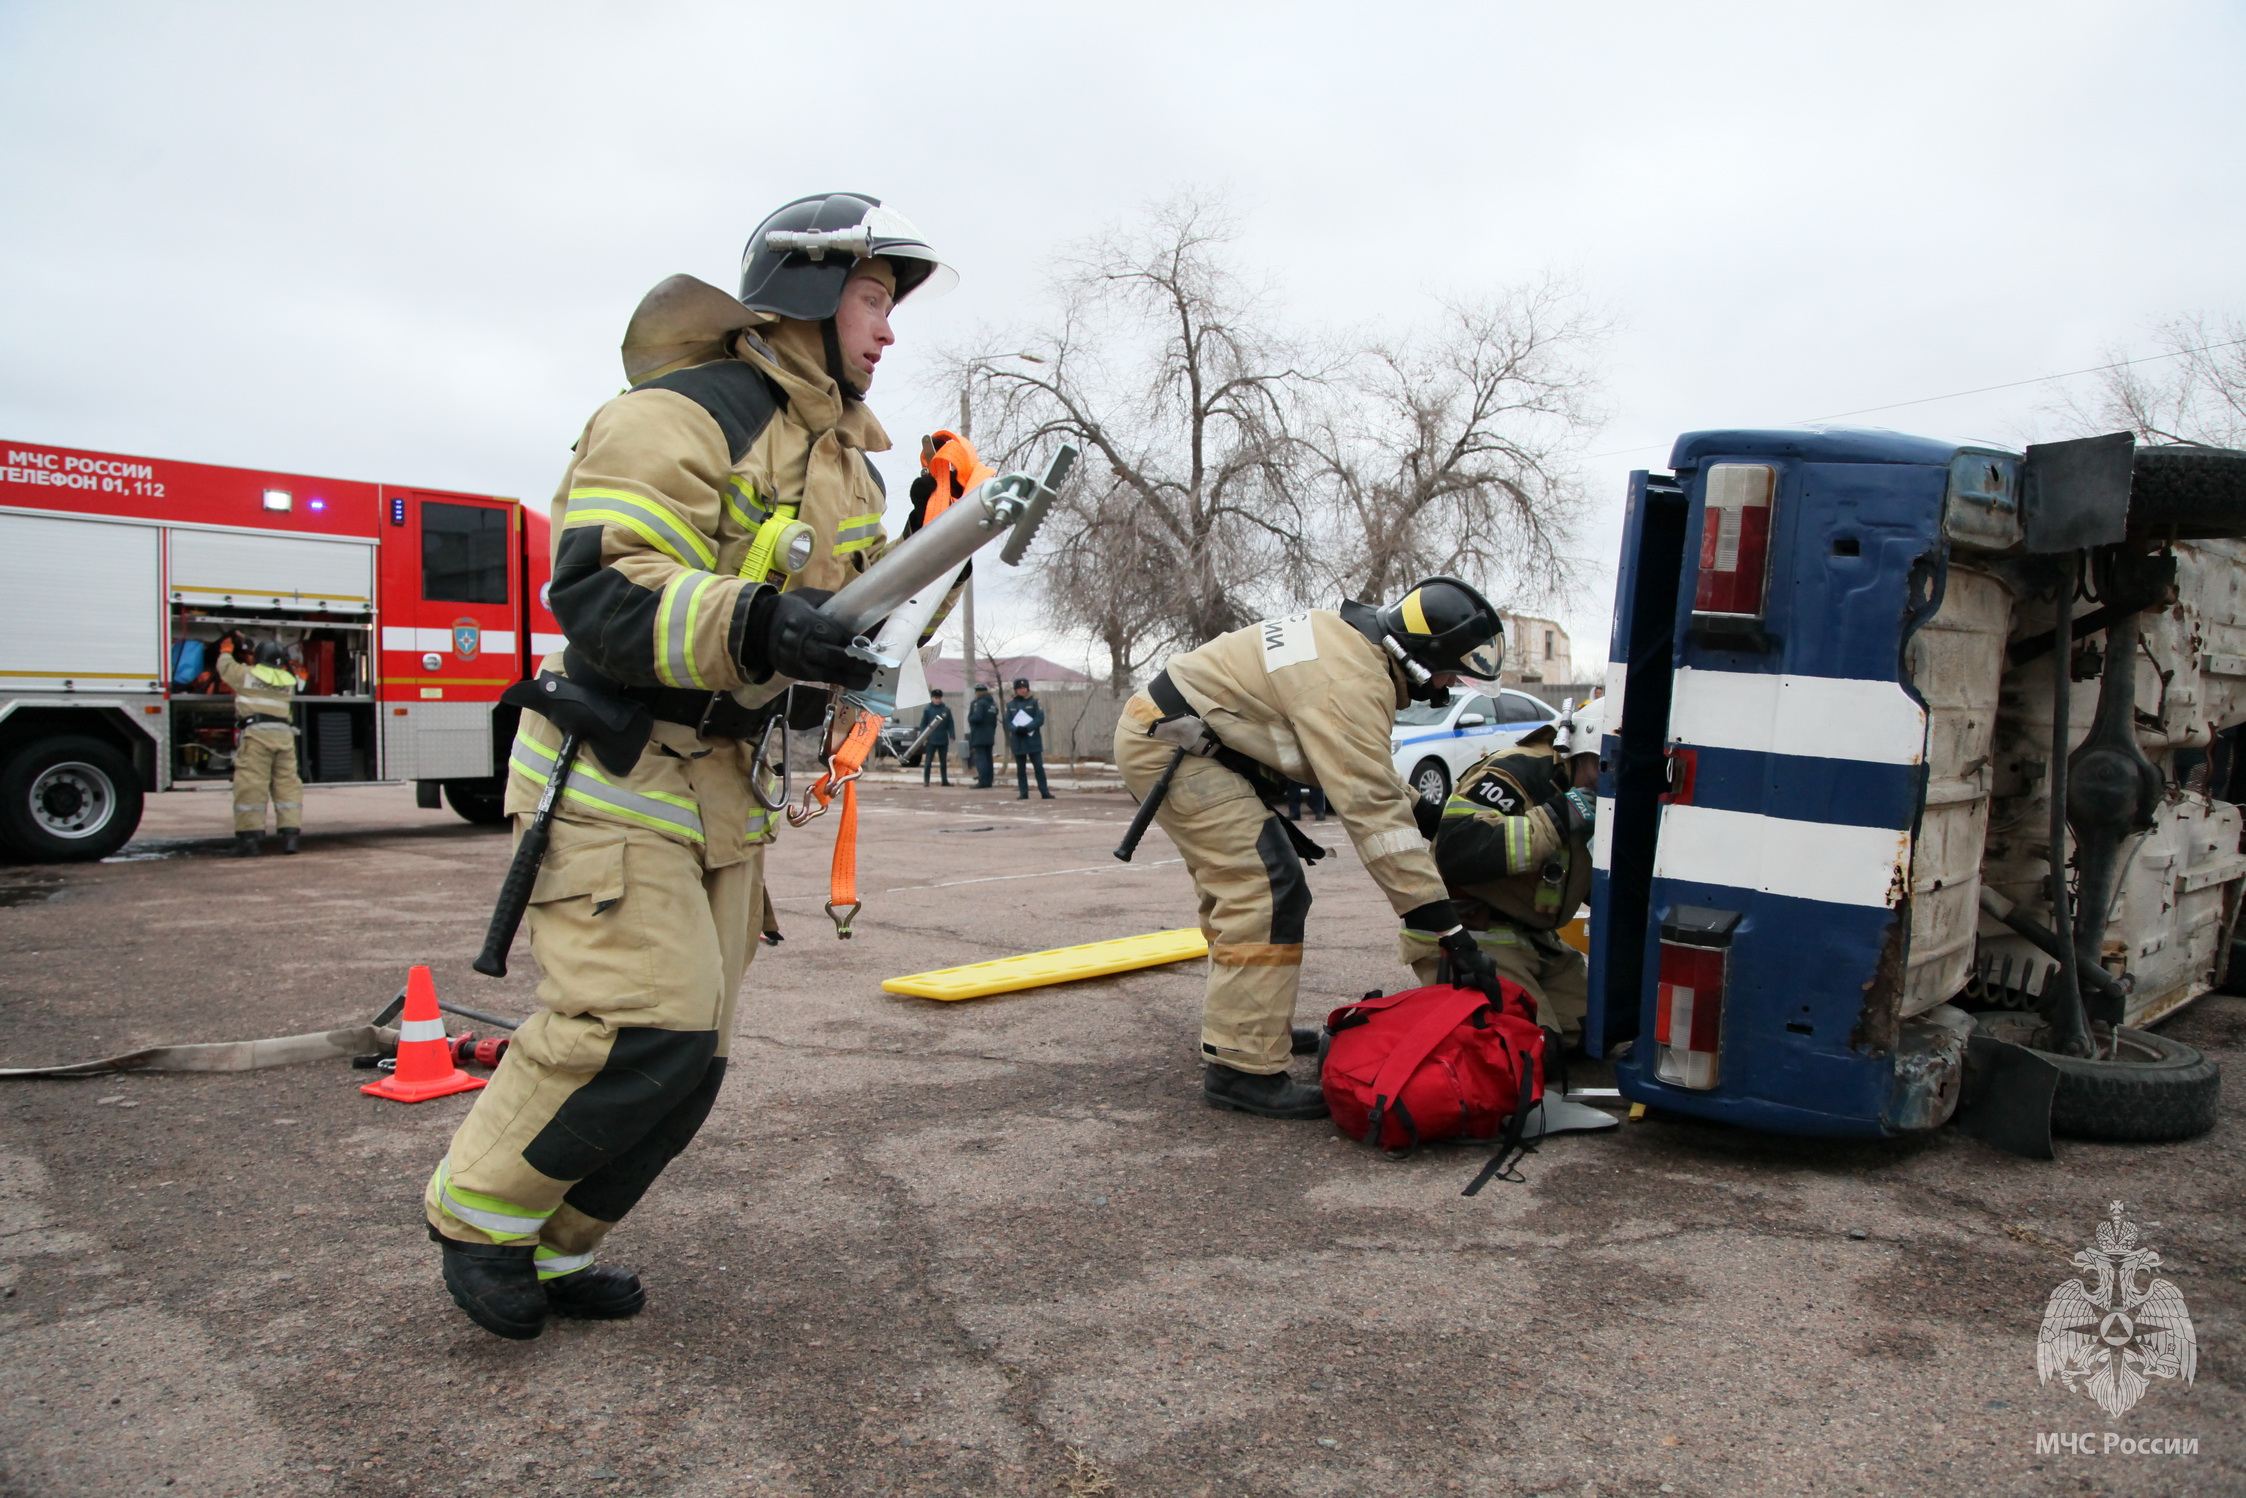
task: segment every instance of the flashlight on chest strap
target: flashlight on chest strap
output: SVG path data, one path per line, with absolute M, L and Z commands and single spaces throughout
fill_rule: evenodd
M 761 580 L 774 569 L 791 577 L 810 562 L 816 541 L 816 533 L 810 525 L 798 519 L 799 506 L 777 506 L 759 526 L 738 574 L 745 579 Z

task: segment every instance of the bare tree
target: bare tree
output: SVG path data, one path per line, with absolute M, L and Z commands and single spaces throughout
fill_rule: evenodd
M 2125 428 L 2152 442 L 2229 447 L 2246 446 L 2246 319 L 2190 314 L 2169 319 L 2155 327 L 2155 337 L 2168 354 L 2102 370 L 2095 394 L 2086 401 L 2069 400 L 2056 414 L 2084 432 L 2105 432 Z
M 1311 432 L 1323 487 L 1330 492 L 1328 574 L 1339 587 L 1369 601 L 1387 598 L 1421 576 L 1450 573 L 1507 596 L 1536 602 L 1565 592 L 1572 580 L 1571 544 L 1586 502 L 1574 461 L 1604 418 L 1595 408 L 1592 355 L 1606 330 L 1564 278 L 1551 277 L 1480 300 L 1447 302 L 1437 330 L 1371 345 L 1327 394 L 1324 413 Z
M 1154 207 L 1142 225 L 1111 229 L 1078 249 L 1060 284 L 1060 314 L 1053 328 L 1027 338 L 1010 333 L 989 346 L 1027 348 L 1042 361 L 1030 367 L 970 350 L 952 361 L 951 380 L 973 382 L 979 422 L 1001 462 L 1027 456 L 1065 436 L 1087 450 L 1079 479 L 1049 515 L 1039 582 L 1049 618 L 1061 628 L 1088 634 L 1106 653 L 1113 682 L 1129 682 L 1156 650 L 1203 640 L 1251 622 L 1270 604 L 1292 600 L 1313 574 L 1313 527 L 1295 482 L 1306 455 L 1289 428 L 1297 388 L 1316 378 L 1294 347 L 1264 326 L 1262 299 L 1233 274 L 1223 256 L 1234 229 L 1218 202 L 1186 193 Z

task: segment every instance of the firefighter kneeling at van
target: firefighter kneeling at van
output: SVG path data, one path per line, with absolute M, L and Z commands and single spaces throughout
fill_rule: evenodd
M 1580 706 L 1556 726 L 1538 729 L 1515 745 L 1485 758 L 1463 775 L 1440 813 L 1434 839 L 1435 860 L 1461 918 L 1500 975 L 1522 986 L 1538 1003 L 1538 1022 L 1572 1046 L 1579 1042 L 1587 1006 L 1587 963 L 1583 954 L 1557 937 L 1557 930 L 1573 919 L 1589 891 L 1603 699 Z M 1443 953 L 1434 933 L 1406 925 L 1402 955 L 1425 983 L 1436 981 Z
M 1177 846 L 1194 880 L 1211 953 L 1202 1034 L 1206 1103 L 1275 1119 L 1325 1116 L 1322 1091 L 1286 1076 L 1310 895 L 1301 861 L 1324 853 L 1276 810 L 1290 779 L 1323 789 L 1365 866 L 1409 928 L 1431 932 L 1464 984 L 1486 981 L 1495 971 L 1458 920 L 1392 757 L 1394 714 L 1414 699 L 1441 701 L 1460 676 L 1493 681 L 1503 655 L 1497 610 L 1463 582 L 1435 577 L 1384 609 L 1349 600 L 1338 611 L 1314 610 L 1240 629 L 1177 657 L 1127 705 L 1114 738 L 1118 764 L 1130 791 L 1144 799 L 1180 750 L 1184 751 L 1155 817 Z
M 238 736 L 232 780 L 233 823 L 239 856 L 258 856 L 270 798 L 284 854 L 297 854 L 302 821 L 302 789 L 290 708 L 297 679 L 285 664 L 285 650 L 274 640 L 254 645 L 232 636 L 219 655 L 217 671 L 234 694 Z M 236 645 L 255 656 L 252 663 L 243 663 L 233 654 Z

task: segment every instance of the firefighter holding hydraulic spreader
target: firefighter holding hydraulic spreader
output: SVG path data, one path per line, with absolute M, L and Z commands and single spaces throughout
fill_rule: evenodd
M 1494 969 L 1458 918 L 1391 755 L 1394 714 L 1414 699 L 1442 701 L 1458 678 L 1496 679 L 1504 641 L 1497 611 L 1477 591 L 1456 580 L 1433 577 L 1385 609 L 1354 602 L 1253 625 L 1178 656 L 1127 704 L 1115 735 L 1117 762 L 1130 789 L 1144 800 L 1169 775 L 1154 813 L 1191 871 L 1211 952 L 1202 1033 L 1205 1102 L 1273 1118 L 1317 1118 L 1327 1113 L 1320 1089 L 1288 1078 L 1293 1016 L 1310 896 L 1302 864 L 1324 854 L 1276 809 L 1290 779 L 1323 789 L 1368 871 L 1410 929 L 1432 932 L 1462 985 L 1494 980 Z
M 1502 977 L 1522 986 L 1537 1004 L 1537 1022 L 1571 1045 L 1579 1041 L 1588 999 L 1586 958 L 1556 934 L 1574 918 L 1590 891 L 1603 698 L 1575 707 L 1558 724 L 1542 727 L 1472 766 L 1440 809 L 1421 803 L 1422 826 L 1435 819 L 1435 858 L 1461 919 Z M 1433 932 L 1406 924 L 1401 952 L 1424 982 L 1435 982 L 1443 953 Z
M 882 485 L 867 455 L 890 445 L 862 398 L 891 335 L 891 307 L 952 279 L 916 228 L 873 198 L 839 193 L 797 199 L 760 224 L 745 251 L 739 299 L 684 275 L 658 285 L 635 314 L 623 348 L 631 388 L 593 414 L 554 502 L 555 563 L 550 599 L 569 646 L 523 687 L 506 804 L 522 829 L 556 771 L 566 733 L 585 745 L 573 758 L 526 914 L 543 1009 L 525 1022 L 428 1184 L 427 1215 L 453 1299 L 486 1330 L 515 1339 L 537 1336 L 548 1314 L 601 1319 L 634 1315 L 645 1299 L 636 1275 L 593 1264 L 600 1243 L 704 1122 L 724 1074 L 735 1001 L 760 926 L 763 847 L 776 829 L 759 759 L 776 717 L 791 714 L 791 681 L 865 688 L 871 670 L 847 653 L 852 631 L 816 610 L 884 545 Z

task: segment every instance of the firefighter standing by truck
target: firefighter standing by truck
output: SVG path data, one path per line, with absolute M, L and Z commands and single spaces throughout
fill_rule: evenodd
M 1556 935 L 1574 917 L 1589 894 L 1603 703 L 1595 701 L 1576 708 L 1555 727 L 1542 728 L 1469 768 L 1443 806 L 1433 835 L 1436 862 L 1461 919 L 1500 976 L 1521 985 L 1536 1001 L 1538 1023 L 1572 1045 L 1579 1042 L 1588 1000 L 1586 958 Z M 1426 984 L 1436 982 L 1443 953 L 1433 932 L 1407 925 L 1402 937 L 1402 957 Z
M 1346 601 L 1338 611 L 1314 610 L 1238 630 L 1178 656 L 1126 705 L 1114 739 L 1118 765 L 1130 790 L 1142 799 L 1175 766 L 1155 814 L 1191 871 L 1211 952 L 1202 1033 L 1204 1100 L 1212 1106 L 1276 1118 L 1317 1118 L 1327 1113 L 1321 1090 L 1286 1075 L 1310 894 L 1301 863 L 1324 853 L 1276 810 L 1289 778 L 1323 789 L 1364 864 L 1409 928 L 1431 932 L 1462 984 L 1486 980 L 1495 972 L 1457 916 L 1391 756 L 1394 714 L 1414 699 L 1441 701 L 1458 678 L 1496 679 L 1504 641 L 1497 612 L 1477 591 L 1452 579 L 1434 577 L 1384 609 Z
M 759 926 L 764 845 L 776 828 L 752 785 L 761 734 L 787 706 L 790 680 L 865 687 L 871 672 L 846 653 L 850 635 L 815 607 L 867 564 L 882 542 L 883 491 L 867 455 L 890 445 L 862 398 L 891 333 L 890 307 L 945 272 L 918 230 L 874 199 L 842 193 L 797 199 L 760 224 L 745 251 L 739 302 L 692 278 L 672 277 L 644 301 L 625 342 L 629 389 L 592 416 L 555 500 L 556 563 L 550 597 L 569 649 L 547 660 L 538 685 L 558 697 L 647 710 L 649 739 L 625 772 L 580 752 L 526 914 L 544 1008 L 525 1022 L 428 1184 L 427 1215 L 454 1301 L 496 1335 L 533 1338 L 549 1314 L 604 1320 L 636 1314 L 645 1297 L 636 1275 L 593 1264 L 601 1240 L 696 1133 L 724 1075 L 735 1002 Z M 563 733 L 554 721 L 526 711 L 512 752 L 507 807 L 522 826 L 553 774 Z
M 239 635 L 222 644 L 216 667 L 220 678 L 234 694 L 238 736 L 232 775 L 233 823 L 239 856 L 259 856 L 269 799 L 284 854 L 297 854 L 301 832 L 303 796 L 291 710 L 297 679 L 285 664 L 285 651 L 275 640 L 253 644 Z M 234 655 L 237 648 L 252 658 L 246 663 Z

